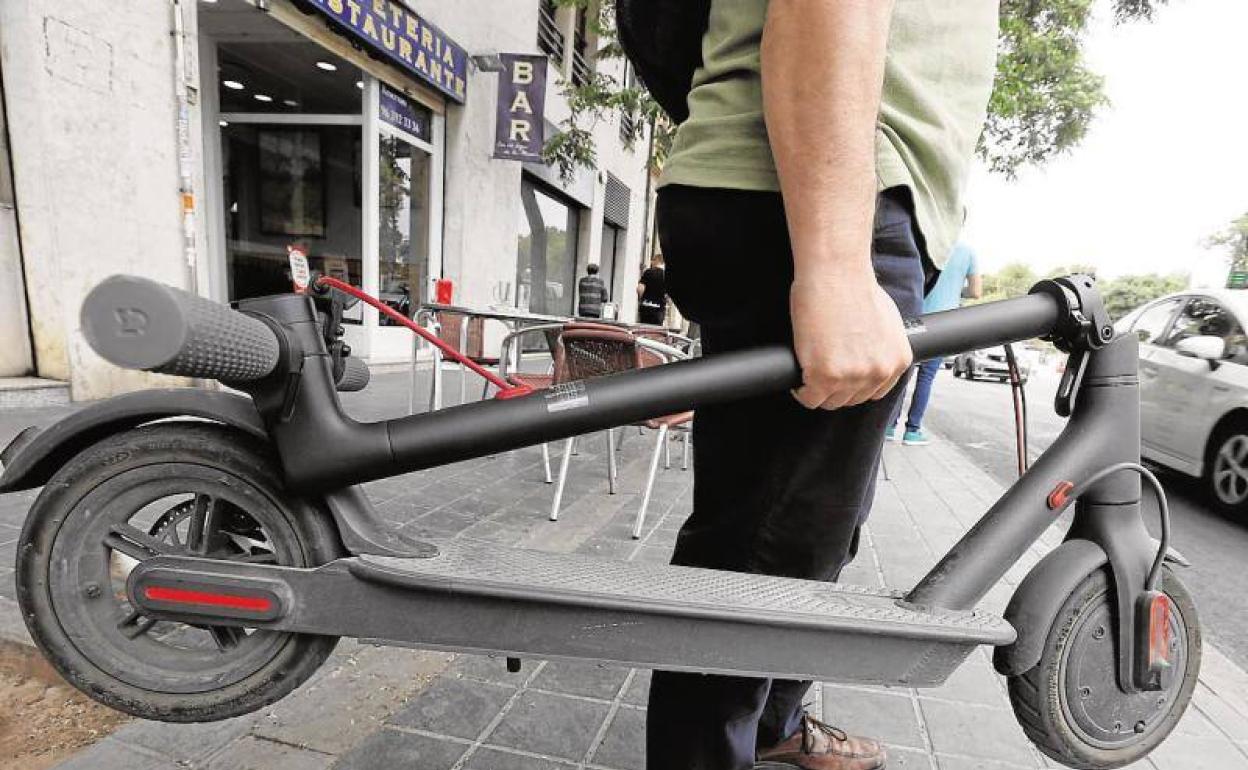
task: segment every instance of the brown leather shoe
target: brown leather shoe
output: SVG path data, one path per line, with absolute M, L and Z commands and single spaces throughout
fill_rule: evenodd
M 883 746 L 874 740 L 850 736 L 840 729 L 823 723 L 808 715 L 804 715 L 799 730 L 776 746 L 760 751 L 757 758 L 763 768 L 769 763 L 779 763 L 806 770 L 878 770 L 885 767 L 887 754 Z

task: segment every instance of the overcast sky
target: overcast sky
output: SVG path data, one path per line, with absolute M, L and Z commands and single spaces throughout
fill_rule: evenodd
M 1096 264 L 1101 277 L 1144 272 L 1189 272 L 1196 285 L 1219 285 L 1225 280 L 1225 260 L 1201 247 L 1199 240 L 1248 210 L 1248 0 L 1173 0 L 1151 24 L 1111 25 L 1104 1 L 1086 47 L 1091 66 L 1104 76 L 1111 105 L 1101 111 L 1084 142 L 1071 153 L 1011 183 L 978 167 L 971 178 L 965 239 L 978 251 L 982 271 L 989 272 L 1019 260 L 1039 271 L 1072 262 Z

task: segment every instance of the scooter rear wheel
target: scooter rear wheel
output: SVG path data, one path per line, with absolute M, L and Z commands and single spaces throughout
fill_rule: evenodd
M 1201 634 L 1195 607 L 1188 591 L 1169 569 L 1164 569 L 1161 587 L 1173 604 L 1170 629 L 1172 673 L 1162 691 L 1125 694 L 1117 686 L 1117 638 L 1111 581 L 1104 570 L 1089 575 L 1064 603 L 1049 631 L 1041 660 L 1033 669 L 1007 680 L 1011 704 L 1026 734 L 1044 754 L 1067 766 L 1089 770 L 1122 767 L 1143 758 L 1167 737 L 1187 708 L 1198 677 L 1201 655 Z
M 247 713 L 281 698 L 307 679 L 333 650 L 338 638 L 229 627 L 174 623 L 146 618 L 127 601 L 126 578 L 134 565 L 156 552 L 291 566 L 316 566 L 341 553 L 336 534 L 325 511 L 286 492 L 272 455 L 260 441 L 208 423 L 165 423 L 140 428 L 104 439 L 69 460 L 47 484 L 29 512 L 18 546 L 17 594 L 27 626 L 40 649 L 68 682 L 102 703 L 143 718 L 177 722 L 218 720 Z

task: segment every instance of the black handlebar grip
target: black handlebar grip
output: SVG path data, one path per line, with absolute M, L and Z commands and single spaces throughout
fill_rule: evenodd
M 142 277 L 117 275 L 104 280 L 89 293 L 81 309 L 80 322 L 88 343 L 102 357 L 118 366 L 174 375 L 238 382 L 260 379 L 274 371 L 279 359 L 279 345 L 273 330 L 263 322 L 220 304 Z
M 337 377 L 336 388 L 339 392 L 353 392 L 363 390 L 369 383 L 371 375 L 370 369 L 364 361 L 356 357 L 348 356 L 343 361 L 342 373 Z

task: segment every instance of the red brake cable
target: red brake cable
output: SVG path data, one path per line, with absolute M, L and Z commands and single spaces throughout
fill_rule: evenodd
M 373 307 L 397 323 L 407 328 L 436 347 L 448 358 L 468 368 L 498 388 L 495 398 L 504 399 L 527 395 L 534 391 L 531 387 L 512 384 L 468 358 L 434 334 L 380 300 L 345 282 L 328 276 L 319 276 L 316 280 L 316 285 L 338 290 L 362 301 Z

